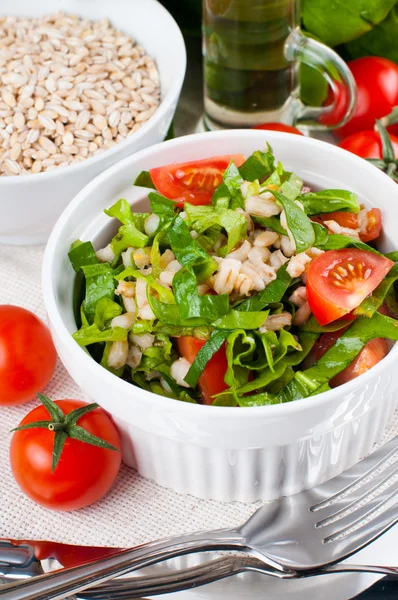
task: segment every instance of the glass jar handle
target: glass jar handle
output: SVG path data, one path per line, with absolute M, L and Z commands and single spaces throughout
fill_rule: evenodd
M 320 107 L 307 106 L 297 97 L 294 118 L 294 124 L 312 129 L 323 130 L 331 130 L 344 125 L 351 117 L 356 107 L 356 84 L 351 72 L 344 61 L 329 47 L 303 34 L 298 26 L 290 34 L 285 43 L 285 56 L 288 61 L 297 61 L 302 62 L 316 69 L 326 79 L 334 94 L 334 100 L 332 104 Z M 340 120 L 330 125 L 320 122 L 320 118 L 326 117 L 332 113 L 336 106 L 338 96 L 346 99 L 346 112 Z

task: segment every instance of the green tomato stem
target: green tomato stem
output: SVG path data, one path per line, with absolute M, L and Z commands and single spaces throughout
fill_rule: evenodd
M 48 429 L 55 432 L 60 431 L 67 432 L 68 426 L 66 423 L 57 422 L 53 422 L 48 425 Z

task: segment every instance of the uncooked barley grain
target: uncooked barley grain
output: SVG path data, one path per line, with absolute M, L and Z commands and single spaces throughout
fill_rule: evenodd
M 143 123 L 153 115 L 160 103 L 159 74 L 152 58 L 128 36 L 114 29 L 107 20 L 97 22 L 59 13 L 55 15 L 38 18 L 12 17 L 0 17 L 0 176 L 18 175 L 22 173 L 36 173 L 81 161 L 122 141 L 139 129 Z

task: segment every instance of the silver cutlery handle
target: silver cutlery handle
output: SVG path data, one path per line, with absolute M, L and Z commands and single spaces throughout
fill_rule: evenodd
M 356 572 L 371 573 L 378 574 L 386 576 L 398 577 L 398 567 L 388 566 L 366 565 L 358 565 L 346 563 L 340 563 L 320 570 L 319 574 L 337 573 Z
M 398 567 L 390 567 L 367 565 L 340 564 L 316 571 L 303 574 L 282 574 L 268 567 L 261 561 L 253 557 L 235 556 L 227 556 L 206 563 L 165 574 L 113 581 L 86 591 L 79 595 L 79 600 L 108 600 L 112 598 L 116 600 L 123 600 L 172 593 L 207 585 L 238 574 L 249 571 L 254 571 L 264 575 L 271 575 L 284 578 L 305 578 L 317 575 L 330 575 L 334 573 L 356 572 L 369 573 L 398 577 Z
M 133 549 L 125 550 L 98 560 L 68 569 L 64 569 L 1 587 L 0 596 L 1 600 L 62 600 L 67 596 L 126 573 L 165 560 L 193 552 L 200 552 L 212 550 L 245 550 L 246 546 L 243 539 L 239 533 L 231 530 L 219 530 L 219 531 L 191 534 L 149 543 Z
M 86 591 L 79 595 L 79 600 L 108 600 L 112 598 L 116 600 L 130 600 L 144 596 L 173 593 L 206 585 L 248 571 L 254 571 L 264 575 L 272 575 L 281 578 L 305 578 L 317 575 L 330 575 L 334 573 L 357 572 L 370 573 L 398 577 L 398 568 L 368 565 L 353 565 L 344 563 L 316 571 L 303 574 L 282 574 L 268 567 L 261 561 L 253 557 L 228 556 L 206 563 L 165 574 L 113 581 Z

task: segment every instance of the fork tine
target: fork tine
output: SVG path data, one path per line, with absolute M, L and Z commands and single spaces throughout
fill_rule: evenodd
M 360 509 L 348 515 L 343 519 L 341 519 L 333 524 L 332 529 L 327 528 L 327 536 L 324 540 L 325 543 L 332 542 L 338 537 L 345 537 L 350 535 L 355 531 L 362 529 L 367 529 L 368 524 L 375 520 L 376 522 L 379 518 L 383 519 L 383 514 L 390 509 L 395 509 L 398 501 L 398 489 L 394 488 L 391 492 L 391 486 L 382 493 L 374 498 Z
M 367 484 L 362 486 L 357 492 L 363 492 L 357 497 L 350 501 L 351 496 L 342 498 L 333 503 L 330 507 L 331 512 L 326 515 L 322 510 L 322 519 L 315 524 L 316 528 L 326 527 L 337 521 L 341 522 L 349 511 L 353 521 L 358 515 L 358 511 L 364 504 L 369 505 L 367 501 L 374 494 L 377 498 L 387 484 L 392 485 L 398 473 L 398 466 L 394 463 L 377 475 L 370 479 Z
M 336 511 L 336 503 L 344 498 L 345 500 L 354 491 L 361 490 L 364 494 L 366 484 L 370 481 L 374 482 L 378 476 L 373 476 L 376 471 L 396 455 L 396 460 L 398 460 L 398 443 L 396 437 L 389 442 L 342 474 L 334 478 L 320 487 L 322 491 L 322 495 L 326 496 L 326 499 L 316 503 L 310 508 L 311 512 L 325 511 L 328 507 L 330 511 Z M 327 511 L 329 515 L 322 513 L 322 520 L 334 513 Z M 327 494 L 327 490 L 336 490 L 340 490 L 332 494 Z M 367 467 L 365 474 L 362 470 Z
M 355 531 L 345 538 L 336 540 L 333 544 L 335 547 L 335 556 L 341 560 L 341 555 L 345 558 L 363 548 L 375 540 L 392 527 L 398 523 L 397 507 L 395 503 L 391 506 L 377 518 L 369 522 L 363 527 Z

